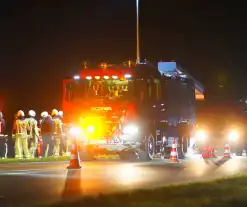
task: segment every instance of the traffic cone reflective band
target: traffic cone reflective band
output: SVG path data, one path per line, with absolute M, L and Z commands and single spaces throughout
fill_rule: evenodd
M 79 169 L 81 168 L 80 163 L 80 159 L 79 157 L 77 143 L 75 138 L 72 145 L 72 149 L 70 159 L 70 163 L 68 167 L 66 168 L 69 169 Z
M 242 156 L 246 156 L 247 154 L 246 155 L 246 150 L 243 150 L 242 152 Z
M 224 158 L 231 158 L 230 153 L 230 148 L 229 144 L 225 144 L 224 151 Z
M 176 142 L 175 138 L 173 138 L 173 142 L 170 156 L 170 161 L 173 162 L 179 162 L 178 157 L 177 149 Z

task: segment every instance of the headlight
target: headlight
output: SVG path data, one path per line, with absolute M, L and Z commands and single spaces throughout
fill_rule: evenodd
M 234 130 L 232 130 L 228 135 L 228 139 L 231 141 L 235 141 L 239 138 L 239 134 L 238 131 Z
M 93 133 L 95 129 L 95 127 L 93 126 L 88 126 L 87 129 L 88 132 Z
M 138 131 L 138 127 L 134 125 L 127 125 L 129 126 L 125 126 L 123 129 L 123 133 L 126 134 L 136 134 Z
M 205 140 L 207 138 L 207 134 L 206 131 L 202 130 L 198 130 L 195 135 L 196 138 L 201 140 Z
M 69 134 L 76 135 L 77 136 L 82 134 L 82 132 L 83 132 L 81 128 L 75 127 L 71 127 L 73 128 L 70 128 L 69 132 L 71 133 Z

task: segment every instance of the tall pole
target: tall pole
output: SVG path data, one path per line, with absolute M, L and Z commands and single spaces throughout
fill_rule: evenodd
M 136 57 L 137 55 L 136 59 L 136 63 L 139 64 L 140 62 L 140 49 L 139 34 L 139 0 L 136 0 L 136 42 L 137 40 L 136 45 Z

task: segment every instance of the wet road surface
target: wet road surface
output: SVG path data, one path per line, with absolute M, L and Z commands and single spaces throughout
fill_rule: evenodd
M 228 161 L 220 158 L 206 162 L 200 158 L 196 158 L 180 163 L 172 163 L 162 160 L 155 160 L 145 163 L 140 163 L 134 162 L 130 163 L 118 161 L 103 161 L 87 162 L 81 163 L 82 168 L 79 170 L 67 170 L 68 162 L 40 163 L 1 164 L 0 165 L 0 207 L 15 206 L 30 206 L 55 202 L 64 199 L 72 199 L 86 195 L 95 195 L 101 193 L 109 193 L 117 191 L 148 188 L 153 188 L 172 184 L 193 182 L 203 180 L 234 175 L 234 174 L 247 172 L 247 157 L 234 157 Z

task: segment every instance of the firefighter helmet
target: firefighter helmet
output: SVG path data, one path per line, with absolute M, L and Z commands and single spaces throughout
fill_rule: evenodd
M 28 113 L 29 116 L 34 117 L 36 116 L 36 112 L 34 110 L 30 110 Z
M 63 111 L 59 111 L 58 114 L 60 117 L 63 117 Z
M 44 111 L 41 113 L 41 117 L 44 118 L 48 116 L 49 115 L 48 112 Z
M 21 110 L 20 109 L 17 113 L 17 117 L 24 117 L 25 115 L 25 113 Z
M 58 110 L 54 109 L 53 109 L 51 113 L 52 116 L 57 116 L 58 114 Z

